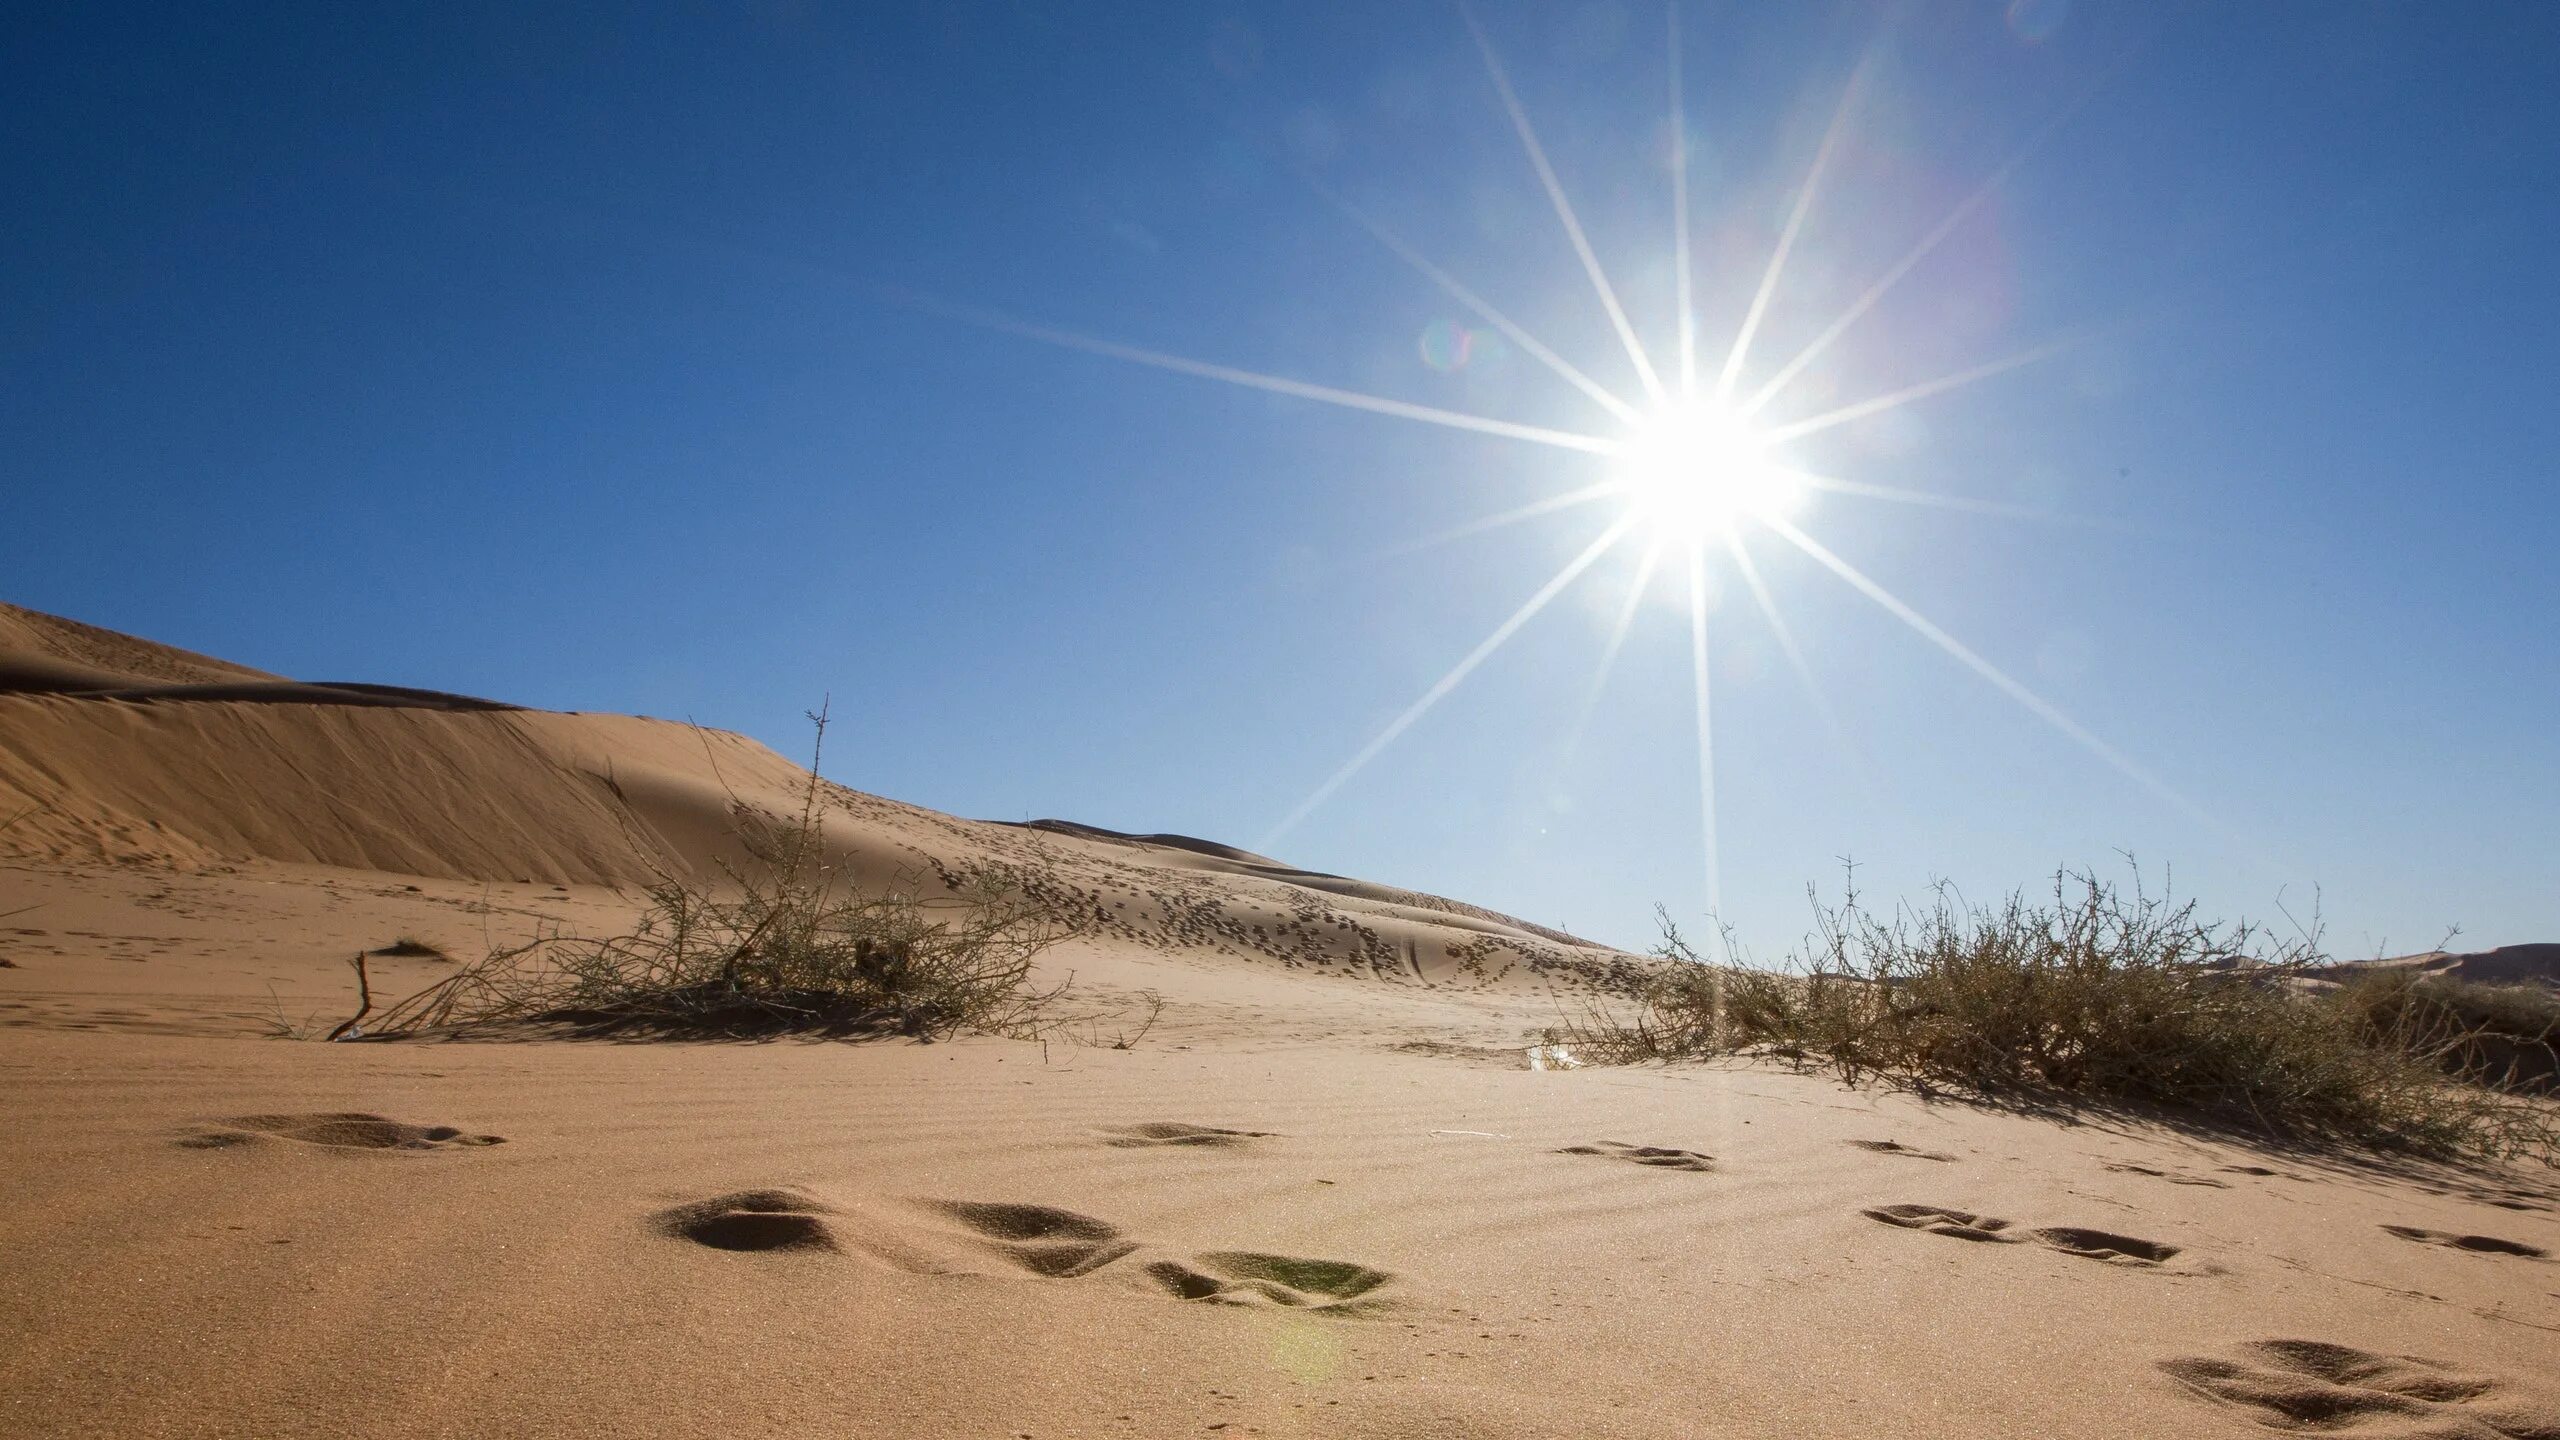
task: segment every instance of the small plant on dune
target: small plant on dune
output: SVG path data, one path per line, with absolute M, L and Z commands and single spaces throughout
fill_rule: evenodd
M 298 1041 L 318 1039 L 326 1033 L 328 1026 L 313 1013 L 306 1013 L 302 1019 L 296 1021 L 286 1011 L 282 1000 L 271 984 L 268 989 L 268 1003 L 262 1010 L 249 1017 L 257 1022 L 266 1038 Z
M 2304 986 L 2301 972 L 2321 960 L 2315 930 L 2295 940 L 2199 919 L 2194 904 L 2118 887 L 2089 873 L 2058 873 L 2048 900 L 2014 893 L 1995 906 L 1969 906 L 1943 885 L 1930 903 L 1880 916 L 1859 904 L 1853 873 L 1842 904 L 1817 907 L 1818 931 L 1782 971 L 1708 964 L 1664 916 L 1663 969 L 1632 1017 L 1594 1013 L 1557 1033 L 1586 1059 L 1604 1063 L 1713 1055 L 1764 1055 L 1830 1071 L 1846 1081 L 2156 1106 L 2300 1142 L 2340 1142 L 2439 1154 L 2560 1154 L 2560 1112 L 2541 1102 L 2448 1078 L 2446 1064 L 2471 1032 L 2405 1016 L 2389 1019 Z
M 743 1036 L 798 1032 L 841 1036 L 895 1034 L 934 1039 L 965 1030 L 1037 1038 L 1064 1023 L 1052 1015 L 1067 986 L 1042 987 L 1032 980 L 1036 957 L 1077 932 L 1078 924 L 1017 866 L 952 867 L 931 894 L 911 883 L 866 893 L 825 850 L 824 817 L 830 801 L 813 759 L 799 812 L 785 817 L 735 801 L 733 813 L 746 861 L 722 866 L 721 884 L 663 874 L 646 889 L 647 909 L 629 934 L 599 939 L 553 934 L 494 952 L 391 1007 L 353 1035 L 378 1039 L 515 1022 L 554 1023 L 578 1031 Z

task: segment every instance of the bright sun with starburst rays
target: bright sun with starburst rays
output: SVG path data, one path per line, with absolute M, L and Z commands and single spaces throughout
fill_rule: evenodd
M 1644 418 L 1623 440 L 1614 481 L 1633 529 L 1647 539 L 1687 546 L 1723 541 L 1748 520 L 1787 519 L 1803 507 L 1809 491 L 1801 475 L 1774 456 L 1768 435 L 1751 421 L 1721 403 L 1673 403 Z
M 1822 544 L 1806 529 L 1813 500 L 1826 496 L 1999 514 L 2010 507 L 1805 470 L 1789 454 L 1795 442 L 2033 364 L 2066 348 L 2059 339 L 1802 417 L 1774 420 L 1771 408 L 1930 254 L 1953 235 L 2069 116 L 2077 102 L 2046 122 L 1791 356 L 1764 373 L 1754 373 L 1755 344 L 1860 97 L 1867 67 L 1850 75 L 1810 165 L 1788 206 L 1741 322 L 1711 369 L 1698 349 L 1679 0 L 1666 5 L 1665 96 L 1669 129 L 1676 357 L 1658 367 L 1608 279 L 1492 40 L 1464 0 L 1457 12 L 1535 182 L 1545 196 L 1641 389 L 1629 396 L 1601 384 L 1462 280 L 1311 174 L 1298 174 L 1313 194 L 1459 305 L 1605 411 L 1613 422 L 1591 434 L 1462 412 L 1176 354 L 911 295 L 905 301 L 984 328 L 1147 367 L 1459 431 L 1502 437 L 1600 459 L 1603 478 L 1559 495 L 1469 522 L 1449 535 L 1479 532 L 1594 505 L 1615 511 L 1605 528 L 1256 842 L 1266 851 L 1386 750 L 1609 553 L 1633 552 L 1636 578 L 1600 652 L 1595 698 L 1658 570 L 1686 577 L 1705 900 L 1711 915 L 1721 910 L 1711 694 L 1709 571 L 1728 572 L 1740 581 L 1815 703 L 1830 713 L 1750 549 L 1772 540 L 1794 548 L 1961 665 L 2117 771 L 2195 816 L 2204 813 L 2145 769 Z

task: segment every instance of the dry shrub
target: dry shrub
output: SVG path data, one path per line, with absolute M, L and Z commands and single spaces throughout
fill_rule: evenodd
M 2448 1079 L 2445 1066 L 2469 1032 L 2407 1017 L 2388 1020 L 2301 985 L 2300 972 L 2321 960 L 2315 932 L 2289 942 L 2253 926 L 2200 921 L 2192 904 L 2145 893 L 2138 872 L 2129 892 L 2088 873 L 2057 873 L 2049 900 L 2014 893 L 1995 906 L 1971 906 L 1943 885 L 1928 904 L 1879 915 L 1861 907 L 1853 882 L 1840 906 L 1816 905 L 1818 932 L 1782 971 L 1707 964 L 1664 916 L 1663 970 L 1632 1018 L 1594 1013 L 1558 1035 L 1598 1062 L 1738 1054 L 1770 1055 L 1834 1073 L 1844 1080 L 2154 1106 L 2299 1142 L 2336 1142 L 2437 1154 L 2560 1153 L 2560 1126 L 2548 1104 Z
M 645 890 L 649 907 L 630 934 L 600 939 L 551 934 L 494 952 L 385 1011 L 360 1035 L 377 1039 L 512 1023 L 564 1026 L 574 1032 L 728 1036 L 783 1034 L 947 1036 L 963 1030 L 1037 1038 L 1059 1025 L 1091 1021 L 1053 1015 L 1066 986 L 1036 987 L 1031 970 L 1039 954 L 1076 933 L 1078 922 L 1017 866 L 949 867 L 930 893 L 910 879 L 882 893 L 862 892 L 824 851 L 823 819 L 829 800 L 813 761 L 799 814 L 787 818 L 737 802 L 732 808 L 748 862 L 723 867 L 723 885 L 663 875 Z
M 2348 979 L 2333 993 L 2333 1002 L 2358 1017 L 2376 1036 L 2388 1036 L 2437 1055 L 2447 1071 L 2465 1080 L 2511 1091 L 2548 1094 L 2560 1089 L 2560 993 L 2536 984 L 2480 984 L 2393 966 Z

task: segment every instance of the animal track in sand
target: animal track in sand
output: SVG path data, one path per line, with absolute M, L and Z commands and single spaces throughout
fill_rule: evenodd
M 1713 1169 L 1712 1157 L 1688 1150 L 1654 1146 L 1637 1146 L 1606 1140 L 1587 1144 L 1565 1147 L 1555 1153 L 1610 1158 L 1655 1168 L 1707 1173 Z
M 2161 1265 L 2182 1253 L 2178 1247 L 2146 1239 L 2079 1227 L 2048 1227 L 2019 1231 L 2008 1220 L 1928 1205 L 1900 1204 L 1865 1209 L 1861 1213 L 1882 1223 L 1978 1242 L 2007 1244 L 2033 1242 L 2070 1255 L 2124 1265 L 2148 1267 Z
M 179 1138 L 177 1143 L 188 1148 L 214 1149 L 253 1144 L 272 1138 L 337 1149 L 423 1151 L 506 1143 L 501 1136 L 468 1134 L 452 1126 L 412 1124 L 361 1111 L 305 1114 L 266 1114 L 237 1117 L 208 1124 Z
M 836 1209 L 804 1191 L 786 1186 L 733 1192 L 657 1211 L 651 1222 L 662 1233 L 716 1249 L 746 1252 L 834 1252 L 843 1249 L 827 1219 Z
M 2227 1182 L 2183 1172 L 2164 1170 L 2127 1162 L 2106 1162 L 2102 1167 L 2111 1172 L 2131 1174 L 2163 1179 L 2173 1184 L 2210 1188 L 2230 1188 Z
M 2437 1196 L 2457 1198 L 2517 1212 L 2548 1213 L 2553 1207 L 2547 1202 L 2560 1197 L 2546 1191 L 2526 1188 L 2488 1185 L 2424 1189 L 2421 1193 Z
M 2380 1227 L 2392 1235 L 2415 1242 L 2476 1253 L 2505 1255 L 2540 1260 L 2548 1257 L 2548 1251 L 2533 1245 L 2481 1235 L 2465 1235 L 2401 1225 L 2385 1224 Z
M 1845 1143 L 1854 1147 L 1876 1153 L 1930 1161 L 1953 1163 L 1957 1157 L 1947 1154 L 1910 1147 L 1893 1140 L 1852 1140 Z
M 2299 1182 L 2305 1180 L 2303 1176 L 2258 1165 L 2231 1165 L 2219 1167 L 2220 1173 L 2262 1178 L 2278 1178 Z
M 2376 1440 L 2545 1440 L 2560 1435 L 2560 1398 L 2534 1393 L 2502 1378 L 2461 1371 L 2420 1357 L 2382 1355 L 2319 1341 L 2274 1339 L 2234 1346 L 2235 1359 L 2216 1356 L 2179 1357 L 2158 1362 L 2159 1368 L 2201 1398 L 2240 1411 L 2265 1430 L 2347 1431 Z
M 1150 1148 L 1168 1146 L 1230 1148 L 1244 1145 L 1255 1139 L 1271 1138 L 1272 1132 L 1230 1129 L 1177 1122 L 1149 1122 L 1134 1125 L 1106 1127 L 1104 1144 L 1125 1148 Z

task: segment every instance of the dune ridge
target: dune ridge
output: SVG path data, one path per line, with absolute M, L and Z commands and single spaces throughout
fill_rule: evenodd
M 265 862 L 469 881 L 637 888 L 664 874 L 708 882 L 743 857 L 736 840 L 736 807 L 795 813 L 807 772 L 767 747 L 732 733 L 638 717 L 533 711 L 388 686 L 365 687 L 361 704 L 313 697 L 309 686 L 34 612 L 0 614 L 0 665 L 28 674 L 54 661 L 103 677 L 94 688 L 0 693 L 0 817 L 23 816 L 0 836 L 0 856 L 59 864 L 143 864 L 194 869 Z M 1631 957 L 1464 902 L 1299 869 L 1216 842 L 1122 833 L 1056 821 L 1026 825 L 971 821 L 830 784 L 829 853 L 857 884 L 931 889 L 971 865 L 1015 867 L 1104 936 L 1161 949 L 1197 949 L 1425 984 L 1529 984 L 1578 992 L 1631 985 L 1642 967 Z

